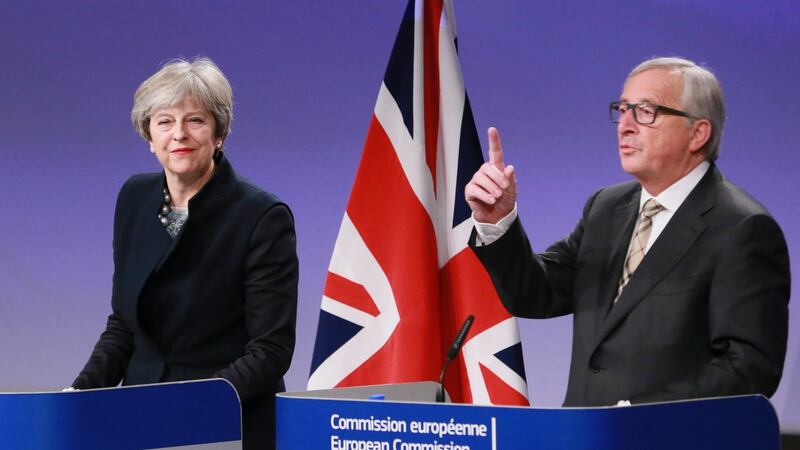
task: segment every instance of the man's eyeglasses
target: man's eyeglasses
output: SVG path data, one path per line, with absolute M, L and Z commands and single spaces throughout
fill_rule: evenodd
M 628 110 L 632 110 L 633 118 L 638 124 L 647 125 L 653 124 L 659 113 L 668 114 L 685 117 L 692 119 L 694 117 L 685 112 L 660 105 L 646 102 L 636 103 L 631 103 L 616 101 L 609 104 L 609 112 L 611 122 L 616 124 L 620 122 L 621 116 L 625 114 Z

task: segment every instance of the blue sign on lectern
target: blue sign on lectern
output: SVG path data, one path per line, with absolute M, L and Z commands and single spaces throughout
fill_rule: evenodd
M 279 450 L 341 449 L 436 450 L 556 449 L 563 450 L 697 450 L 716 449 L 739 450 L 780 450 L 777 414 L 764 396 L 744 396 L 638 405 L 622 407 L 544 409 L 416 402 L 366 400 L 367 391 L 362 391 L 363 399 L 332 398 L 324 393 L 279 394 L 277 400 L 277 442 Z M 375 392 L 390 390 L 385 386 L 373 388 Z
M 237 393 L 227 381 L 219 379 L 193 381 L 66 392 L 0 393 L 0 449 L 96 450 L 119 449 L 161 449 L 171 447 L 190 449 L 194 447 L 210 450 L 241 450 L 241 409 Z

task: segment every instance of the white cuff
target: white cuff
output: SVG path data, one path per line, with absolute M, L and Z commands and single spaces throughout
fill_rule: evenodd
M 501 219 L 495 224 L 478 222 L 475 218 L 473 213 L 472 217 L 477 233 L 477 240 L 474 245 L 479 246 L 488 245 L 499 239 L 502 235 L 506 233 L 518 216 L 517 208 L 517 204 L 515 203 L 514 207 L 510 213 Z

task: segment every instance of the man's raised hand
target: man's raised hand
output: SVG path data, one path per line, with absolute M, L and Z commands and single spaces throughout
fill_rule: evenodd
M 517 192 L 516 187 L 516 180 L 513 165 L 505 165 L 503 150 L 499 134 L 496 128 L 490 126 L 488 130 L 489 152 L 489 161 L 483 164 L 475 174 L 465 188 L 465 197 L 473 213 L 475 219 L 479 222 L 495 224 L 512 211 L 515 205 Z

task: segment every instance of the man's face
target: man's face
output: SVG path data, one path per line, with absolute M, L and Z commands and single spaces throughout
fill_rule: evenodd
M 656 195 L 692 170 L 699 163 L 697 149 L 692 148 L 692 126 L 687 118 L 674 115 L 659 113 L 651 125 L 641 125 L 634 120 L 633 111 L 627 111 L 620 119 L 618 126 L 619 154 L 623 170 L 632 175 L 652 194 Z M 645 71 L 631 77 L 626 81 L 620 100 L 629 103 L 649 102 L 679 110 L 683 110 L 681 99 L 683 80 L 680 73 L 659 69 Z

